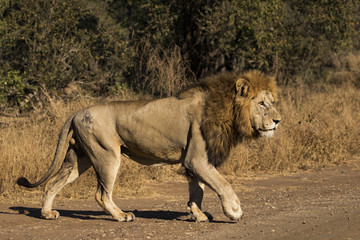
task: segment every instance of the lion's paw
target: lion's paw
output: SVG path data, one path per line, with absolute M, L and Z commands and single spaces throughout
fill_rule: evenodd
M 49 220 L 54 220 L 58 219 L 60 215 L 58 211 L 54 210 L 46 212 L 42 212 L 42 217 Z
M 234 201 L 228 202 L 223 202 L 223 210 L 226 216 L 228 217 L 232 220 L 237 220 L 235 221 L 241 220 L 242 216 L 243 216 L 243 212 L 240 205 L 240 201 L 236 198 Z
M 126 213 L 124 212 L 122 213 L 121 213 L 119 217 L 114 217 L 115 220 L 121 222 L 129 222 L 134 220 L 135 219 L 135 215 L 131 212 Z
M 195 221 L 196 222 L 208 222 L 209 220 L 207 216 L 203 213 L 201 211 L 201 213 L 197 215 L 191 214 L 191 220 Z
M 232 220 L 238 221 L 242 219 L 243 213 L 243 212 L 240 206 L 239 207 L 236 211 L 233 211 L 233 215 L 232 215 L 228 217 Z
M 191 216 L 191 220 L 195 221 L 196 222 L 205 222 L 209 221 L 208 217 L 200 210 L 196 204 L 197 203 L 191 202 L 188 207 L 189 207 L 190 212 Z

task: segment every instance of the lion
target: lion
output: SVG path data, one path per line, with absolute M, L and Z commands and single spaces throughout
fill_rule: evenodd
M 25 178 L 18 178 L 17 184 L 30 188 L 38 186 L 48 180 L 55 170 L 59 169 L 45 186 L 41 214 L 44 219 L 58 219 L 59 213 L 52 209 L 53 201 L 58 191 L 73 181 L 92 166 L 95 170 L 98 183 L 95 198 L 99 205 L 117 221 L 132 221 L 136 216 L 130 212 L 124 212 L 113 202 L 112 195 L 114 184 L 121 161 L 122 156 L 146 165 L 173 164 L 182 164 L 186 171 L 188 177 L 189 199 L 188 204 L 191 218 L 197 222 L 209 221 L 208 217 L 202 212 L 201 207 L 205 185 L 214 190 L 220 198 L 224 214 L 232 220 L 240 220 L 243 214 L 239 199 L 228 181 L 216 170 L 228 157 L 231 149 L 246 138 L 271 137 L 281 120 L 280 116 L 273 104 L 278 101 L 275 78 L 256 70 L 241 73 L 226 72 L 209 77 L 180 92 L 177 96 L 152 100 L 122 101 L 115 101 L 87 107 L 75 113 L 67 119 L 61 131 L 53 161 L 45 175 L 35 183 L 31 183 Z

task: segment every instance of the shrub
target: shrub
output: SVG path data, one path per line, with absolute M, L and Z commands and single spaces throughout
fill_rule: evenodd
M 126 70 L 132 53 L 128 46 L 128 31 L 109 18 L 100 17 L 88 8 L 86 2 L 78 0 L 65 1 L 29 0 L 16 0 L 12 1 L 4 0 L 0 6 L 0 59 L 2 67 L 2 79 L 6 79 L 10 73 L 19 73 L 25 86 L 43 86 L 52 91 L 62 88 L 71 82 L 77 82 L 83 87 L 99 93 L 106 93 L 109 86 L 123 81 L 123 74 Z M 23 91 L 24 85 L 13 85 L 19 93 Z M 6 92 L 0 93 L 2 100 L 6 97 Z M 18 104 L 25 95 L 18 95 Z M 15 102 L 7 102 L 10 104 Z
M 4 76 L 0 75 L 0 90 L 2 94 L 0 96 L 0 107 L 5 107 L 6 103 L 20 104 L 22 101 L 25 95 L 26 84 L 23 77 L 19 72 L 20 71 L 9 71 L 6 76 Z

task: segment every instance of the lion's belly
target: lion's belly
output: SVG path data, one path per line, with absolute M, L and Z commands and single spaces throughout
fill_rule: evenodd
M 119 134 L 123 144 L 122 152 L 127 154 L 131 158 L 142 158 L 143 160 L 147 159 L 149 162 L 140 162 L 144 164 L 151 164 L 163 162 L 164 163 L 175 163 L 182 162 L 185 154 L 184 154 L 187 143 L 187 136 L 188 128 L 183 126 L 176 126 L 170 127 L 165 124 L 161 127 L 143 123 L 141 124 L 131 124 L 126 127 L 125 126 L 119 129 Z M 173 131 L 174 128 L 181 128 L 184 127 L 184 131 Z
M 156 149 L 159 151 L 143 151 L 147 149 L 145 148 L 138 148 L 138 146 L 134 147 L 134 146 L 130 147 L 125 145 L 121 147 L 121 151 L 122 155 L 139 163 L 146 165 L 156 165 L 171 164 L 175 164 L 183 162 L 184 158 L 185 152 L 184 150 L 179 150 L 181 151 L 174 149 L 175 150 L 163 149 Z
M 123 143 L 123 147 L 128 153 L 124 154 L 137 161 L 144 164 L 173 163 L 183 162 L 185 153 L 190 125 L 186 108 L 182 105 L 177 105 L 178 101 L 172 101 L 172 108 L 162 106 L 163 100 L 151 102 L 144 106 L 133 109 L 120 109 L 127 113 L 118 118 L 117 129 L 119 135 Z

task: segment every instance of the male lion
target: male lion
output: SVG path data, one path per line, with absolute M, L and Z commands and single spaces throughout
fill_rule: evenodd
M 197 222 L 208 221 L 207 217 L 201 210 L 204 188 L 206 184 L 217 193 L 221 201 L 224 213 L 228 217 L 233 220 L 240 220 L 243 214 L 239 200 L 231 186 L 219 173 L 216 168 L 226 160 L 232 147 L 245 138 L 263 136 L 271 137 L 281 119 L 273 104 L 277 99 L 277 93 L 275 79 L 255 70 L 243 74 L 235 73 L 225 73 L 211 77 L 181 92 L 178 96 L 153 100 L 147 100 L 119 102 L 113 102 L 87 107 L 72 115 L 65 123 L 60 135 L 53 162 L 46 174 L 38 182 L 31 184 L 26 178 L 19 178 L 17 183 L 28 188 L 32 188 L 44 183 L 62 162 L 61 167 L 46 186 L 42 206 L 42 216 L 47 219 L 55 219 L 59 218 L 59 213 L 51 208 L 56 193 L 67 184 L 72 182 L 93 165 L 98 179 L 98 185 L 95 198 L 99 205 L 117 221 L 132 221 L 135 217 L 133 213 L 125 213 L 116 206 L 112 199 L 113 186 L 120 164 L 122 155 L 142 164 L 150 165 L 159 164 L 174 164 L 181 163 L 185 168 L 189 176 L 189 200 L 188 204 L 192 218 Z

